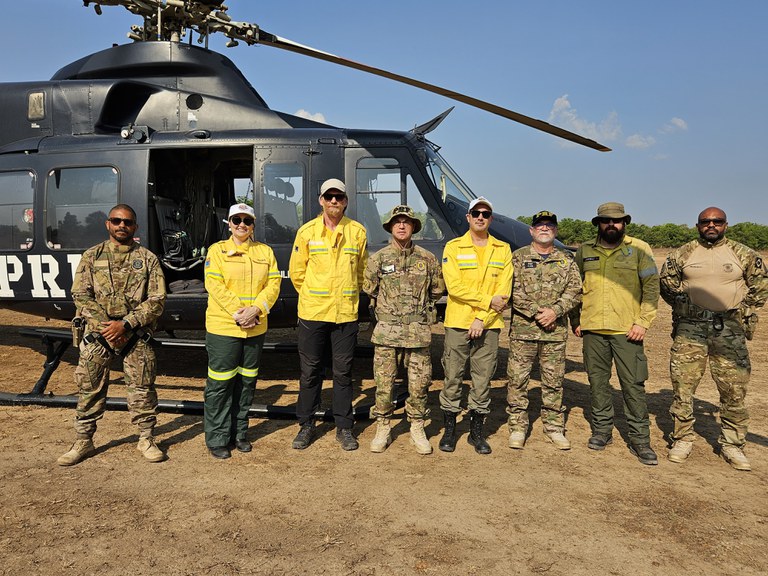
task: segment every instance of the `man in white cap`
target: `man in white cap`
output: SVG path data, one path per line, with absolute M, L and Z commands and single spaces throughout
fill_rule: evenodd
M 367 240 L 365 227 L 344 215 L 348 202 L 344 182 L 334 178 L 325 181 L 320 188 L 319 202 L 323 213 L 297 230 L 289 266 L 290 279 L 298 293 L 298 345 L 301 373 L 297 412 L 300 429 L 292 445 L 294 449 L 305 449 L 311 444 L 314 434 L 316 415 L 320 407 L 321 390 L 325 369 L 323 359 L 326 343 L 330 341 L 333 373 L 333 413 L 336 426 L 336 438 L 344 450 L 356 450 L 359 444 L 352 432 L 353 423 L 352 404 L 352 364 L 358 329 L 358 304 L 367 258 Z
M 470 415 L 470 434 L 467 440 L 479 454 L 488 454 L 492 451 L 483 434 L 484 417 L 490 412 L 490 381 L 496 371 L 499 335 L 504 323 L 501 313 L 505 308 L 511 292 L 513 271 L 510 245 L 491 236 L 488 231 L 493 219 L 493 206 L 487 198 L 479 197 L 470 202 L 467 217 L 469 232 L 447 243 L 443 256 L 443 273 L 448 293 L 446 313 L 444 322 L 445 332 L 443 363 L 445 375 L 444 387 L 440 394 L 440 405 L 444 413 L 445 431 L 438 446 L 442 451 L 451 452 L 455 450 L 456 440 L 455 429 L 457 416 L 461 409 L 461 387 L 467 361 L 469 359 L 472 384 L 468 400 Z
M 592 435 L 588 442 L 588 448 L 603 451 L 611 443 L 614 420 L 612 389 L 610 382 L 612 364 L 615 363 L 624 401 L 630 451 L 644 465 L 657 465 L 657 457 L 650 445 L 650 425 L 644 383 L 648 376 L 647 360 L 643 348 L 644 335 L 656 317 L 659 293 L 659 275 L 650 245 L 626 234 L 626 227 L 632 219 L 621 203 L 609 202 L 599 206 L 597 216 L 591 220 L 598 229 L 598 237 L 581 245 L 575 256 L 583 281 L 582 307 L 571 314 L 571 325 L 576 336 L 583 337 L 583 357 L 590 384 Z

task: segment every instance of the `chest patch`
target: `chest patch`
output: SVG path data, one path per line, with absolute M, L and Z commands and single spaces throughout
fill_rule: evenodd
M 396 270 L 395 265 L 391 264 L 387 265 L 382 265 L 381 270 L 382 274 L 391 274 L 395 272 Z
M 137 259 L 132 262 L 132 268 L 135 270 L 140 270 L 142 269 L 144 265 L 143 260 Z
M 525 263 L 524 261 L 523 267 L 526 269 L 532 269 L 536 268 L 537 264 L 536 262 L 530 261 L 526 261 Z
M 591 257 L 587 257 L 583 258 L 583 261 L 586 262 L 595 261 L 599 261 L 600 257 L 598 256 L 593 256 Z

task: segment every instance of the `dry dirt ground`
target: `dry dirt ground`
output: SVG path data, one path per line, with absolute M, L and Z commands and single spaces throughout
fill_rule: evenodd
M 671 394 L 668 373 L 670 310 L 661 302 L 659 318 L 646 339 L 651 375 L 647 383 L 653 446 L 661 456 L 658 467 L 643 466 L 627 452 L 620 396 L 615 395 L 618 417 L 614 444 L 601 453 L 588 450 L 588 385 L 581 361 L 580 340 L 570 339 L 566 380 L 567 428 L 574 449 L 561 453 L 543 439 L 537 415 L 525 451 L 507 449 L 504 407 L 506 350 L 502 354 L 493 384 L 492 414 L 489 420 L 491 456 L 478 456 L 466 441 L 468 421 L 460 422 L 461 439 L 455 453 L 418 456 L 408 443 L 407 422 L 398 419 L 394 444 L 382 455 L 367 451 L 375 429 L 370 420 L 355 424 L 362 449 L 345 454 L 335 442 L 331 424 L 321 425 L 321 436 L 304 452 L 289 447 L 297 428 L 295 422 L 253 419 L 250 434 L 255 450 L 219 462 L 206 454 L 200 417 L 161 413 L 156 435 L 170 458 L 161 464 L 145 463 L 135 449 L 137 437 L 126 412 L 108 412 L 98 428 L 96 455 L 69 469 L 54 463 L 72 442 L 72 410 L 36 407 L 0 407 L 0 574 L 211 575 L 274 574 L 385 575 L 414 574 L 479 574 L 616 575 L 721 574 L 762 575 L 768 573 L 768 326 L 762 326 L 750 347 L 753 371 L 748 400 L 752 417 L 747 453 L 754 467 L 751 473 L 733 471 L 717 454 L 718 403 L 713 381 L 705 375 L 695 404 L 697 440 L 692 457 L 683 465 L 666 461 Z M 17 335 L 21 326 L 61 324 L 0 310 L 0 361 L 3 391 L 27 392 L 38 378 L 44 358 L 39 341 Z M 206 366 L 204 352 L 160 350 L 157 384 L 161 398 L 201 400 Z M 292 405 L 297 391 L 297 357 L 274 352 L 264 357 L 256 402 Z M 48 388 L 54 394 L 72 394 L 76 355 L 70 349 Z M 357 403 L 370 403 L 373 391 L 370 357 L 356 361 Z M 429 399 L 435 413 L 442 374 L 438 360 L 443 338 L 436 329 L 434 379 Z M 119 365 L 113 373 L 111 396 L 126 396 Z M 442 419 L 436 416 L 427 429 L 436 447 Z M 537 379 L 530 390 L 535 414 L 541 402 Z M 274 335 L 290 342 L 291 330 Z

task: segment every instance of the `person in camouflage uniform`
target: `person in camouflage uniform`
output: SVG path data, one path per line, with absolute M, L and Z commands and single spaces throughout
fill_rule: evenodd
M 111 209 L 106 224 L 110 239 L 83 252 L 73 281 L 72 294 L 78 317 L 85 323 L 84 336 L 80 344 L 80 357 L 75 373 L 79 396 L 74 425 L 77 438 L 71 449 L 58 459 L 58 464 L 64 466 L 73 465 L 95 452 L 92 440 L 98 421 L 104 414 L 109 384 L 110 364 L 115 356 L 122 355 L 127 392 L 127 400 L 132 422 L 138 426 L 140 434 L 137 448 L 148 461 L 157 462 L 164 460 L 165 456 L 155 443 L 153 432 L 156 422 L 157 395 L 154 386 L 156 368 L 155 355 L 148 341 L 164 308 L 166 293 L 165 280 L 157 257 L 133 240 L 137 227 L 135 211 L 129 206 L 121 204 Z
M 410 430 L 411 441 L 419 454 L 430 454 L 433 450 L 424 432 L 424 421 L 427 416 L 427 391 L 431 383 L 432 370 L 430 353 L 431 324 L 435 323 L 435 303 L 443 294 L 445 287 L 439 262 L 431 252 L 413 244 L 412 235 L 418 233 L 422 226 L 413 209 L 406 205 L 395 206 L 383 226 L 392 236 L 390 244 L 369 258 L 365 271 L 363 290 L 371 299 L 372 314 L 377 320 L 371 340 L 375 346 L 374 359 L 374 377 L 376 385 L 376 402 L 372 413 L 377 421 L 377 431 L 370 448 L 372 452 L 383 452 L 391 441 L 390 419 L 393 412 L 393 385 L 401 362 L 407 369 L 409 396 L 406 402 L 406 414 L 411 423 Z
M 673 342 L 670 359 L 670 371 L 674 396 L 670 411 L 675 426 L 671 436 L 673 443 L 668 455 L 670 461 L 680 463 L 687 459 L 693 449 L 694 429 L 693 398 L 709 359 L 710 372 L 720 395 L 721 434 L 718 440 L 722 457 L 736 469 L 747 471 L 751 469 L 749 461 L 743 453 L 749 422 L 745 399 L 751 369 L 746 340 L 751 339 L 757 320 L 757 310 L 764 305 L 768 296 L 768 269 L 758 253 L 744 245 L 726 238 L 727 220 L 725 212 L 714 206 L 699 213 L 697 225 L 700 238 L 686 244 L 669 254 L 660 274 L 661 295 L 673 308 Z
M 564 434 L 563 393 L 563 382 L 565 371 L 565 354 L 568 329 L 567 315 L 581 301 L 581 277 L 572 254 L 555 246 L 554 242 L 557 235 L 557 216 L 548 210 L 534 214 L 529 230 L 533 243 L 515 251 L 512 256 L 513 276 L 511 303 L 512 312 L 509 335 L 507 406 L 509 430 L 509 448 L 523 449 L 529 425 L 527 388 L 534 361 L 538 357 L 540 366 L 542 398 L 541 416 L 545 437 L 561 450 L 568 450 L 572 446 Z

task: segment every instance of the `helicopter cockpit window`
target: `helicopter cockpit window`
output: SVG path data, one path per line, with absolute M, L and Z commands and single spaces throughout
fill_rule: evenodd
M 46 190 L 46 229 L 48 245 L 54 249 L 64 249 L 87 248 L 105 239 L 105 223 L 110 209 L 118 203 L 118 191 L 119 179 L 117 170 L 112 167 L 57 168 L 48 174 Z
M 0 172 L 0 249 L 7 250 L 29 250 L 33 244 L 33 227 L 34 215 L 33 206 L 35 182 L 35 177 L 33 173 L 26 171 Z
M 443 202 L 447 202 L 452 198 L 461 202 L 467 205 L 475 197 L 467 186 L 445 160 L 434 150 L 427 148 L 426 149 L 428 159 L 427 170 L 436 188 L 440 191 Z
M 264 217 L 265 239 L 268 244 L 291 244 L 299 227 L 303 224 L 303 195 L 304 177 L 302 165 L 295 163 L 269 163 L 264 166 L 263 183 Z
M 400 204 L 409 204 L 423 223 L 422 230 L 413 238 L 417 240 L 439 240 L 443 238 L 443 233 L 422 197 L 413 179 L 395 158 L 363 158 L 358 163 L 356 172 L 357 192 L 357 219 L 367 228 L 369 245 L 383 244 L 389 242 L 389 236 L 382 226 L 394 207 Z

